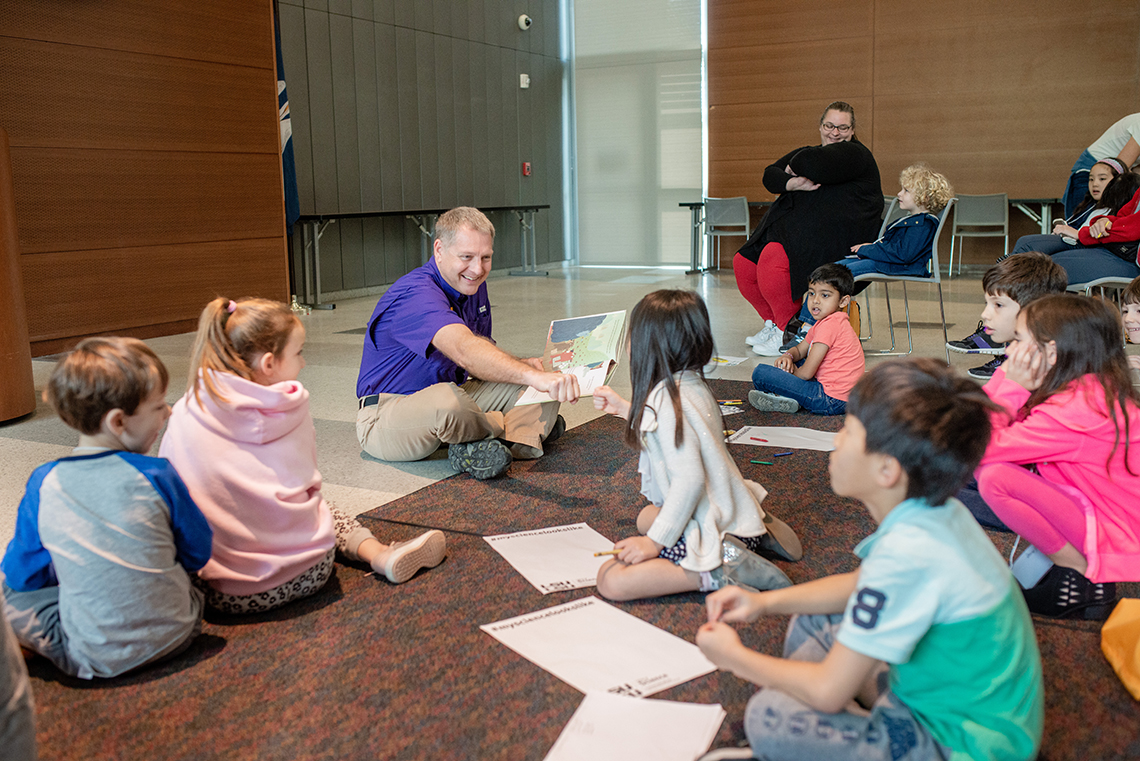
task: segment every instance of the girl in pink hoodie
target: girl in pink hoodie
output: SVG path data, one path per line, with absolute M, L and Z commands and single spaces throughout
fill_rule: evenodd
M 1122 344 L 1120 314 L 1103 301 L 1069 294 L 1053 294 L 1030 302 L 1018 315 L 1014 340 L 1007 349 L 1007 360 L 984 387 L 991 399 L 1001 405 L 1007 414 L 995 414 L 993 436 L 977 473 L 980 493 L 1000 519 L 1053 561 L 1054 565 L 1025 596 L 1031 612 L 1053 617 L 1069 616 L 1097 620 L 1107 617 L 1115 603 L 1115 581 L 1140 581 L 1140 394 L 1133 388 Z
M 286 304 L 262 299 L 230 300 L 218 297 L 203 309 L 191 361 L 188 391 L 174 406 L 159 453 L 173 463 L 214 531 L 212 557 L 197 575 L 207 584 L 207 603 L 223 612 L 244 613 L 269 610 L 320 590 L 330 577 L 336 549 L 352 560 L 364 561 L 394 584 L 406 581 L 421 568 L 439 565 L 445 554 L 444 534 L 433 529 L 408 542 L 383 545 L 357 521 L 328 504 L 321 494 L 321 477 L 316 466 L 315 430 L 309 411 L 308 391 L 296 380 L 305 363 L 302 353 L 306 330 Z

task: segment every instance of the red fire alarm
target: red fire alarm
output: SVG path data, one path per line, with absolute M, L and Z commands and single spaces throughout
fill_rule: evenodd
M 531 162 L 522 162 L 522 172 L 523 176 L 531 176 Z

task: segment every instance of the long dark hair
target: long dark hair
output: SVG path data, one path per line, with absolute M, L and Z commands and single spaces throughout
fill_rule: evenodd
M 1051 341 L 1056 341 L 1056 362 L 1045 376 L 1040 387 L 1033 392 L 1022 408 L 1022 414 L 1028 414 L 1032 409 L 1085 375 L 1094 374 L 1103 387 L 1108 417 L 1112 419 L 1115 429 L 1114 446 L 1105 465 L 1107 469 L 1121 442 L 1121 427 L 1123 423 L 1124 456 L 1126 472 L 1135 476 L 1129 463 L 1130 418 L 1129 407 L 1140 408 L 1140 394 L 1133 387 L 1121 338 L 1122 332 L 1121 318 L 1118 311 L 1102 300 L 1073 294 L 1052 294 L 1032 301 L 1023 310 L 1028 331 L 1042 349 Z
M 1095 205 L 1100 206 L 1101 202 L 1093 198 L 1090 193 L 1086 190 L 1085 196 L 1079 205 L 1075 208 L 1073 213 L 1070 218 L 1078 216 L 1086 210 Z M 1120 175 L 1116 167 L 1103 162 L 1097 162 L 1093 166 L 1097 164 L 1101 164 L 1109 168 L 1112 174 L 1112 180 Z M 1103 190 L 1102 192 L 1102 201 L 1103 199 Z
M 624 437 L 629 446 L 641 449 L 640 430 L 649 393 L 663 381 L 673 405 L 676 418 L 675 445 L 679 447 L 683 440 L 681 400 L 674 374 L 686 370 L 696 371 L 703 380 L 703 368 L 712 358 L 714 344 L 706 305 L 696 293 L 683 290 L 659 290 L 646 295 L 633 309 L 630 321 L 630 374 L 632 390 L 631 411 Z
M 1108 209 L 1108 214 L 1115 215 L 1130 201 L 1140 187 L 1140 175 L 1130 171 L 1119 175 L 1112 179 L 1105 188 L 1098 206 Z

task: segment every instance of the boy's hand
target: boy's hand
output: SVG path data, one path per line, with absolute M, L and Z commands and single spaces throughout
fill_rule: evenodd
M 658 557 L 664 546 L 645 536 L 638 536 L 621 540 L 613 546 L 621 551 L 615 558 L 630 565 L 635 564 Z
M 720 669 L 725 670 L 731 670 L 732 654 L 744 647 L 735 630 L 725 623 L 704 623 L 698 630 L 696 637 L 696 644 L 704 655 Z
M 852 253 L 857 253 L 859 249 L 863 247 L 872 244 L 866 243 L 858 244 L 851 247 L 850 249 Z M 850 256 L 845 258 L 851 258 Z
M 789 372 L 794 372 L 795 368 L 794 360 L 792 358 L 789 352 L 784 352 L 774 361 L 774 367 Z
M 708 617 L 708 623 L 727 622 L 753 622 L 762 614 L 761 593 L 752 593 L 737 586 L 733 585 L 725 587 L 710 594 L 706 598 L 706 605 Z
M 1006 377 L 1029 391 L 1034 391 L 1039 388 L 1048 370 L 1044 355 L 1035 343 L 1019 341 L 1007 349 L 1007 360 L 1002 364 Z
M 595 408 L 606 413 L 628 419 L 631 404 L 606 384 L 595 388 L 593 394 Z

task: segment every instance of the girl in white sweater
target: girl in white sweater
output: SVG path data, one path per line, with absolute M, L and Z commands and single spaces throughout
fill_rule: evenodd
M 732 582 L 763 590 L 788 586 L 792 582 L 774 565 L 755 553 L 755 549 L 789 560 L 798 560 L 803 552 L 795 534 L 785 523 L 765 514 L 759 505 L 767 493 L 759 484 L 744 480 L 724 443 L 722 418 L 717 404 L 704 381 L 702 369 L 712 358 L 713 342 L 706 305 L 696 293 L 678 290 L 661 290 L 645 296 L 632 311 L 629 336 L 632 401 L 625 400 L 606 385 L 594 390 L 595 408 L 627 419 L 625 442 L 641 451 L 642 494 L 652 503 L 642 509 L 636 522 L 640 535 L 616 542 L 617 557 L 600 567 L 597 580 L 598 593 L 612 600 L 629 600 L 690 591 L 710 591 Z
M 315 430 L 309 410 L 308 391 L 296 380 L 305 363 L 302 353 L 306 330 L 287 305 L 263 299 L 230 300 L 219 297 L 206 306 L 201 316 L 191 362 L 189 389 L 174 406 L 159 454 L 172 462 L 213 530 L 213 554 L 198 576 L 206 584 L 207 604 L 224 612 L 245 613 L 269 610 L 320 590 L 331 576 L 336 549 L 350 559 L 363 562 L 395 584 L 407 581 L 421 568 L 439 564 L 445 555 L 445 537 L 433 529 L 408 542 L 383 545 L 357 521 L 329 504 L 321 495 L 321 476 L 316 466 Z

